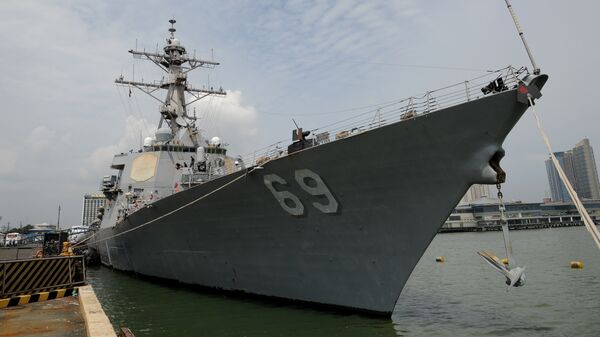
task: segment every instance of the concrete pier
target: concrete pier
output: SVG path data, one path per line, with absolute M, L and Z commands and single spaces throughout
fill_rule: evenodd
M 43 336 L 54 337 L 79 337 L 86 336 L 86 329 L 84 320 L 80 310 L 80 306 L 78 298 L 74 297 L 67 297 L 57 299 L 0 309 L 0 337 L 16 336 L 39 337 Z
M 0 310 L 0 337 L 16 336 L 39 337 L 117 337 L 114 329 L 104 312 L 91 286 L 78 287 L 75 296 L 46 300 L 46 301 L 8 307 Z
M 79 301 L 81 309 L 81 313 L 85 322 L 85 325 L 88 337 L 117 337 L 113 328 L 94 292 L 91 286 L 87 285 L 88 286 L 79 287 Z

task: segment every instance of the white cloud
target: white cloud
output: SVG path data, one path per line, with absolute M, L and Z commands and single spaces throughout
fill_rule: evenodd
M 257 134 L 258 130 L 256 123 L 257 113 L 255 108 L 242 104 L 243 96 L 241 91 L 227 91 L 226 97 L 212 97 L 193 104 L 192 111 L 195 107 L 199 119 L 198 126 L 203 132 L 204 137 L 208 139 L 218 135 L 224 143 L 230 144 L 230 148 L 237 155 L 241 150 L 245 153 L 253 150 L 256 146 L 247 140 Z M 140 141 L 147 137 L 153 137 L 157 128 L 145 119 L 131 115 L 126 118 L 123 132 L 118 141 L 113 144 L 101 146 L 95 149 L 86 161 L 86 165 L 79 172 L 82 178 L 92 178 L 97 177 L 108 170 L 114 154 L 140 149 Z
M 199 118 L 198 127 L 203 130 L 205 137 L 209 139 L 215 136 L 219 136 L 223 142 L 230 144 L 230 149 L 237 153 L 241 152 L 245 153 L 253 150 L 258 146 L 248 140 L 257 135 L 258 131 L 256 109 L 252 106 L 244 105 L 242 101 L 243 97 L 242 92 L 238 90 L 228 91 L 226 97 L 215 97 L 208 99 L 199 101 L 193 105 L 196 109 Z
M 151 126 L 148 121 L 142 118 L 133 116 L 128 116 L 125 121 L 124 131 L 120 139 L 115 144 L 107 145 L 97 148 L 88 158 L 86 168 L 81 171 L 80 174 L 85 177 L 89 176 L 91 172 L 98 173 L 108 170 L 113 157 L 116 153 L 126 152 L 133 149 L 136 150 L 140 148 L 140 141 L 147 137 L 153 137 L 156 130 L 156 126 Z

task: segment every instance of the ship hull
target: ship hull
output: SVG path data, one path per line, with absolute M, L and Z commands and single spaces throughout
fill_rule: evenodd
M 528 106 L 518 102 L 516 89 L 508 91 L 365 132 L 340 140 L 304 150 L 266 163 L 263 168 L 235 173 L 172 195 L 132 214 L 123 223 L 102 228 L 92 241 L 103 263 L 121 270 L 207 287 L 337 306 L 384 314 L 391 313 L 410 274 L 443 223 L 469 187 L 475 183 L 495 183 L 495 175 L 488 162 L 501 148 L 502 142 Z M 307 193 L 315 184 L 302 188 L 297 171 L 315 173 L 322 181 L 317 183 L 331 194 Z M 286 190 L 301 202 L 302 214 L 292 214 L 301 207 L 288 199 L 283 206 L 276 197 Z M 274 175 L 281 179 L 272 182 Z

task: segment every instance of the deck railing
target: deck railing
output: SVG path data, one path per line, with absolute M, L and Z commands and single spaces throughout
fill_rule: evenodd
M 529 71 L 525 68 L 515 68 L 509 66 L 495 71 L 490 71 L 478 77 L 414 96 L 373 106 L 351 117 L 314 129 L 310 130 L 316 146 L 338 140 L 387 125 L 407 120 L 474 100 L 505 90 L 516 88 L 520 81 Z M 287 155 L 287 146 L 291 144 L 291 139 L 285 139 L 241 156 L 246 167 L 263 164 L 271 160 Z M 496 88 L 489 88 L 489 92 L 483 93 L 490 83 L 501 84 Z

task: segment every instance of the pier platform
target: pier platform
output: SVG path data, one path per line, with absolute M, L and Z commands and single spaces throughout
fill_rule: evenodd
M 117 337 L 114 329 L 104 312 L 91 286 L 77 287 L 74 296 L 52 299 L 41 302 L 31 303 L 8 307 L 0 310 L 0 337 L 18 336 L 35 337 L 110 337 Z
M 39 337 L 37 336 L 60 337 L 87 337 L 85 321 L 80 310 L 79 298 L 70 296 L 41 302 L 33 303 L 0 309 L 0 337 L 16 336 Z

